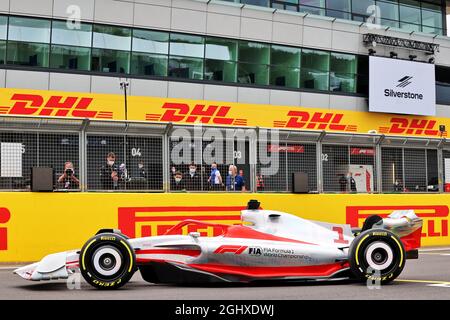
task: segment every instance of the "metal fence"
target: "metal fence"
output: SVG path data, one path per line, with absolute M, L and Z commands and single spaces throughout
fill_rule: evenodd
M 0 117 L 0 191 L 30 191 L 31 167 L 53 167 L 55 190 L 87 191 L 178 192 L 238 191 L 263 192 L 291 192 L 293 172 L 307 172 L 309 192 L 344 193 L 407 192 L 450 192 L 450 145 L 445 138 L 435 139 L 395 137 L 373 134 L 342 134 L 311 131 L 278 131 L 278 140 L 274 141 L 256 135 L 240 136 L 239 128 L 215 128 L 214 134 L 210 134 L 207 127 L 202 127 L 199 140 L 194 139 L 196 133 L 194 127 L 138 122 L 92 121 L 80 119 L 66 120 L 46 118 Z M 277 170 L 271 174 L 265 174 L 265 169 L 274 164 L 261 161 L 263 152 L 270 158 L 277 159 Z M 253 128 L 257 134 L 261 129 Z

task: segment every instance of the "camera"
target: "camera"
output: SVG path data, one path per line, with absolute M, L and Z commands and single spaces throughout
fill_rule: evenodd
M 69 169 L 71 168 L 65 170 L 65 174 L 69 177 L 71 177 L 73 174 L 73 169 Z

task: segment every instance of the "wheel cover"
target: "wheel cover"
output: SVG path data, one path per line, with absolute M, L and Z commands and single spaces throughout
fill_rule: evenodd
M 113 276 L 120 270 L 123 264 L 123 258 L 119 250 L 112 246 L 104 246 L 99 248 L 93 253 L 92 258 L 93 266 L 95 270 L 99 275 L 108 277 Z
M 369 245 L 365 251 L 365 259 L 370 267 L 375 270 L 381 271 L 387 269 L 392 263 L 394 259 L 394 253 L 391 247 L 387 244 L 383 242 L 379 241 L 375 241 Z

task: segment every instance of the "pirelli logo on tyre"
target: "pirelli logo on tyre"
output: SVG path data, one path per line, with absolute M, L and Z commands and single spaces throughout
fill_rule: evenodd
M 214 223 L 233 224 L 241 224 L 240 213 L 246 207 L 238 206 L 162 206 L 158 207 L 118 207 L 118 227 L 122 233 L 132 238 L 139 237 L 162 235 L 183 220 L 190 219 Z M 201 236 L 217 236 L 222 234 L 222 228 L 210 226 L 206 227 L 192 224 L 184 227 L 180 230 L 180 234 L 187 234 L 191 232 L 199 232 Z
M 410 206 L 407 205 L 403 206 L 346 206 L 346 223 L 350 224 L 353 227 L 361 226 L 366 218 L 371 215 L 378 215 L 385 218 L 395 210 L 414 210 L 419 217 L 423 219 L 422 238 L 429 239 L 445 237 L 449 236 L 448 228 L 449 222 L 449 207 L 444 205 L 412 205 Z

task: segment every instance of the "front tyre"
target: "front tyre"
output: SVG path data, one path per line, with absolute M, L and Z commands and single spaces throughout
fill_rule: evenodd
M 111 233 L 103 233 L 95 236 L 88 240 L 80 251 L 79 263 L 82 276 L 90 285 L 100 289 L 116 289 L 126 284 L 132 277 L 136 269 L 135 254 L 133 249 L 126 239 L 122 235 Z
M 394 234 L 386 230 L 378 229 L 370 229 L 359 234 L 353 241 L 350 247 L 349 258 L 350 268 L 352 272 L 359 280 L 363 281 L 367 280 L 386 284 L 397 278 L 403 270 L 405 263 L 405 249 L 400 239 Z

